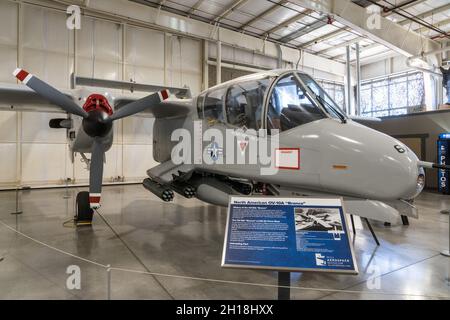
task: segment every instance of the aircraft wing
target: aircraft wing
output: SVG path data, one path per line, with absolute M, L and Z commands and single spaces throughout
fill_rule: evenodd
M 121 81 L 92 78 L 83 77 L 77 76 L 72 75 L 72 79 L 75 86 L 101 87 L 102 88 L 118 89 L 133 92 L 138 91 L 147 93 L 152 92 L 157 92 L 166 89 L 170 91 L 174 95 L 178 98 L 183 98 L 188 99 L 192 98 L 190 89 L 187 87 L 175 87 L 160 85 L 155 85 Z
M 59 107 L 52 104 L 43 98 L 34 91 L 24 85 L 0 83 L 0 110 L 17 111 L 28 111 L 51 112 L 60 113 L 64 111 Z M 69 98 L 73 99 L 72 94 L 65 92 L 63 93 Z
M 305 224 L 298 225 L 296 228 L 298 230 L 302 230 L 310 227 L 314 225 L 315 222 L 313 221 L 314 222 L 309 222 Z
M 15 111 L 53 112 L 55 113 L 59 113 L 63 112 L 59 106 L 52 104 L 27 86 L 19 84 L 14 84 L 0 83 L 0 110 Z M 154 106 L 149 106 L 149 108 L 139 114 L 140 116 L 166 117 L 170 117 L 187 115 L 192 109 L 192 99 L 184 99 L 182 100 L 174 100 Z M 129 103 L 140 99 L 140 97 L 135 97 L 119 96 L 114 99 L 114 109 L 117 110 Z M 68 91 L 62 93 L 71 99 L 75 99 L 72 93 Z
M 178 164 L 180 165 L 175 164 L 170 160 L 162 163 L 148 170 L 147 171 L 147 175 L 151 178 L 159 183 L 164 184 L 169 184 L 173 182 L 176 178 L 182 178 L 186 175 L 191 174 L 194 169 L 194 166 L 189 164 Z
M 185 116 L 189 114 L 193 109 L 192 103 L 193 103 L 191 99 L 175 100 L 170 100 L 170 99 L 156 105 L 150 106 L 146 109 L 138 114 L 136 115 L 148 116 L 152 116 L 156 118 L 164 118 L 181 116 Z M 114 110 L 116 111 L 125 105 L 139 99 L 138 97 L 119 97 L 114 98 Z
M 310 217 L 317 223 L 328 229 L 332 228 L 333 227 L 321 219 L 316 217 L 312 215 Z

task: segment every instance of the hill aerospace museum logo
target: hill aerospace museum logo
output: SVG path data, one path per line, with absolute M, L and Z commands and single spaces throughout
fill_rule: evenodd
M 326 266 L 326 263 L 325 256 L 319 253 L 316 253 L 315 256 L 316 265 L 319 266 Z

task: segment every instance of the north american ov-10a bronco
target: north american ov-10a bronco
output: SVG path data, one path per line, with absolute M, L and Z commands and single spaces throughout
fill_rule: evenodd
M 348 213 L 395 224 L 401 215 L 417 217 L 418 213 L 412 202 L 423 189 L 425 180 L 424 167 L 448 169 L 444 166 L 422 161 L 406 146 L 398 140 L 356 122 L 359 118 L 347 116 L 314 79 L 305 73 L 295 70 L 274 70 L 241 77 L 208 89 L 192 99 L 169 98 L 165 90 L 142 99 L 120 98 L 80 92 L 67 96 L 18 68 L 15 75 L 40 96 L 71 114 L 70 119 L 55 120 L 49 125 L 70 130 L 78 129 L 77 140 L 70 144 L 73 151 L 91 153 L 89 202 L 94 209 L 99 205 L 104 152 L 112 145 L 111 121 L 139 113 L 151 114 L 155 119 L 153 130 L 153 157 L 160 164 L 146 171 L 149 177 L 143 181 L 144 187 L 165 201 L 171 201 L 176 193 L 188 198 L 195 197 L 209 203 L 226 206 L 230 195 L 246 195 L 259 194 L 287 196 L 342 196 Z M 0 92 L 0 103 L 32 104 L 37 95 L 30 98 L 30 92 L 2 86 Z

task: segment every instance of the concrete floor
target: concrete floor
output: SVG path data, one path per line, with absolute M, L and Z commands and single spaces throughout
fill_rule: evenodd
M 0 261 L 0 299 L 108 299 L 108 274 L 105 268 L 67 255 L 46 246 L 47 245 L 83 258 L 114 267 L 160 274 L 152 275 L 113 269 L 110 274 L 110 295 L 112 299 L 274 299 L 278 296 L 276 287 L 249 285 L 254 284 L 276 285 L 277 276 L 276 272 L 222 269 L 220 265 L 226 216 L 226 209 L 179 197 L 167 205 L 139 185 L 105 187 L 102 196 L 103 205 L 99 211 L 102 216 L 95 215 L 93 226 L 76 229 L 62 225 L 73 216 L 77 189 L 57 189 L 25 191 L 20 193 L 19 202 L 23 215 L 10 215 L 15 209 L 15 192 L 0 192 Z M 440 250 L 448 247 L 448 215 L 439 214 L 440 209 L 450 208 L 450 197 L 425 191 L 417 201 L 421 214 L 419 220 L 410 219 L 410 226 L 386 226 L 374 222 L 374 228 L 381 242 L 381 247 L 376 246 L 366 226 L 356 219 L 357 233 L 354 243 L 360 274 L 356 276 L 314 273 L 292 274 L 292 286 L 302 288 L 292 289 L 292 299 L 450 299 L 449 275 L 450 271 L 450 259 L 439 255 Z M 69 276 L 66 272 L 69 265 L 78 265 L 81 271 L 81 290 L 67 290 L 66 283 Z M 206 281 L 193 278 L 224 280 L 225 282 Z M 6 227 L 2 223 L 20 231 L 21 235 Z M 24 235 L 42 242 L 38 243 Z

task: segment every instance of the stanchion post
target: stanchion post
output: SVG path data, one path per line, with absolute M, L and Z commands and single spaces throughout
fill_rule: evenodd
M 443 250 L 441 253 L 441 255 L 448 257 L 450 257 L 450 214 L 449 217 L 449 224 L 448 222 L 449 228 L 449 236 L 448 234 L 449 239 L 448 248 L 447 250 Z
M 106 270 L 107 274 L 107 300 L 111 300 L 111 265 L 107 265 L 106 267 L 108 268 Z
M 68 181 L 69 181 L 66 177 L 65 182 L 65 196 L 64 194 L 63 199 L 69 199 L 70 197 L 68 190 Z
M 291 276 L 290 272 L 283 271 L 279 271 L 278 274 L 278 300 L 290 300 L 290 292 L 291 280 Z
M 24 213 L 20 210 L 19 209 L 19 189 L 17 186 L 16 190 L 15 199 L 15 210 L 14 212 L 10 212 L 12 213 L 10 214 L 17 215 Z

